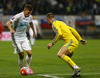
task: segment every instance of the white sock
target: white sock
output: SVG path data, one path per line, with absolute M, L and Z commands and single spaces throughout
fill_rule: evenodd
M 23 66 L 23 60 L 22 59 L 18 59 L 18 63 L 21 69 Z
M 29 58 L 27 54 L 26 56 L 26 67 L 29 67 L 32 57 L 33 56 L 30 57 Z
M 75 68 L 79 68 L 76 64 L 72 67 L 75 69 Z

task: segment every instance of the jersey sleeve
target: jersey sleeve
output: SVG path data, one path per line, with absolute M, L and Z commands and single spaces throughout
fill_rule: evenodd
M 32 19 L 32 15 L 30 15 L 30 22 L 32 22 L 33 18 Z
M 21 15 L 19 14 L 17 14 L 11 18 L 10 21 L 13 22 L 19 19 Z
M 73 28 L 69 26 L 68 27 L 75 37 L 80 41 L 82 40 L 82 39 L 78 32 Z
M 52 25 L 52 28 L 55 33 L 56 33 L 55 37 L 52 42 L 53 45 L 58 41 L 62 34 L 61 29 L 59 27 L 57 23 L 56 23 Z

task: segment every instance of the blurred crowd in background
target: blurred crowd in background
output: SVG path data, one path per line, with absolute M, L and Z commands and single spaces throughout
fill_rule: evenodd
M 55 14 L 60 15 L 64 14 L 65 15 L 79 15 L 83 14 L 90 15 L 96 15 L 100 14 L 100 0 L 0 0 L 0 13 L 4 15 L 13 15 L 22 11 L 23 11 L 23 9 L 25 5 L 26 3 L 27 5 L 27 3 L 32 5 L 34 9 L 33 12 L 33 14 L 38 15 L 43 15 L 48 13 L 49 12 L 53 12 Z
M 33 14 L 37 16 L 37 21 L 38 19 L 39 23 L 41 29 L 42 37 L 45 38 L 52 38 L 54 36 L 54 32 L 50 30 L 51 28 L 48 24 L 46 20 L 45 15 L 49 12 L 53 12 L 58 20 L 62 20 L 67 24 L 70 26 L 71 26 L 77 30 L 80 34 L 82 37 L 89 38 L 99 38 L 100 40 L 100 0 L 0 0 L 0 25 L 2 30 L 0 30 L 0 41 L 1 39 L 1 35 L 2 37 L 1 31 L 3 32 L 3 36 L 2 40 L 6 39 L 7 40 L 11 40 L 10 37 L 11 36 L 10 32 L 5 32 L 8 31 L 7 25 L 6 24 L 9 19 L 14 15 L 18 13 L 23 11 L 24 10 L 24 6 L 27 4 L 31 4 L 33 7 L 33 9 L 32 16 Z M 49 33 L 49 37 L 48 37 L 48 33 Z M 4 28 L 3 27 L 4 25 Z M 4 30 L 4 33 L 3 31 Z

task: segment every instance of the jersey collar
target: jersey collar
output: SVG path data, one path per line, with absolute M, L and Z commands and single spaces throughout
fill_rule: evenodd
M 25 18 L 24 14 L 24 10 L 22 13 L 23 18 L 24 17 Z
M 55 19 L 52 21 L 52 23 L 57 20 Z

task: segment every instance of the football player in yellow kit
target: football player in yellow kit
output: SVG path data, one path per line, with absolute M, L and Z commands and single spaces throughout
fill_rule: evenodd
M 78 39 L 84 46 L 86 43 L 86 41 L 81 38 L 81 37 L 75 29 L 71 27 L 66 25 L 63 21 L 60 21 L 56 20 L 53 13 L 48 13 L 47 16 L 47 20 L 48 24 L 52 26 L 53 31 L 56 33 L 55 37 L 52 42 L 53 43 L 49 43 L 47 46 L 48 49 L 50 49 L 58 40 L 60 37 L 63 41 L 64 40 L 65 43 L 62 47 L 57 54 L 57 56 L 67 62 L 71 67 L 74 71 L 74 74 L 71 76 L 74 77 L 80 76 L 80 74 L 81 68 L 79 67 L 72 61 L 71 56 L 73 55 L 74 51 L 78 46 Z

